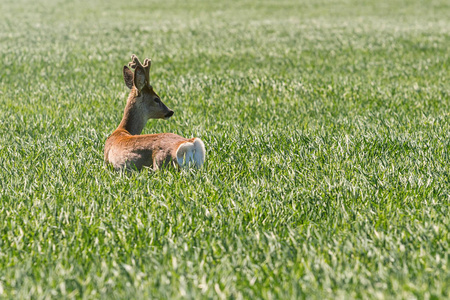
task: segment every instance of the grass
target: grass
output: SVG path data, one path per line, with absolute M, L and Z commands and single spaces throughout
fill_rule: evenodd
M 450 183 L 449 66 L 449 1 L 358 1 L 354 0 L 318 1 L 133 1 L 44 1 L 4 0 L 0 5 L 0 57 L 0 297 L 15 299 L 81 298 L 85 299 L 212 298 L 252 299 L 325 298 L 450 298 Z M 103 143 L 120 121 L 127 94 L 120 70 L 132 54 L 153 59 L 152 85 L 175 114 L 169 121 L 149 121 L 143 133 L 172 132 L 188 137 L 200 136 L 207 147 L 207 161 L 200 171 L 145 171 L 125 176 L 103 167 Z

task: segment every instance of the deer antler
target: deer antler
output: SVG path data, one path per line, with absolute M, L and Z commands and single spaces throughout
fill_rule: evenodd
M 151 60 L 148 58 L 147 57 L 144 61 L 144 62 L 143 66 L 145 71 L 148 82 L 149 82 L 149 74 L 151 66 Z
M 149 83 L 149 73 L 151 65 L 151 60 L 147 58 L 144 60 L 144 64 L 141 64 L 141 63 L 136 55 L 133 54 L 131 57 L 132 60 L 129 64 L 129 65 L 132 69 L 136 69 L 137 66 L 139 66 L 143 68 L 144 69 L 147 82 Z
M 143 67 L 143 66 L 136 55 L 134 53 L 131 57 L 132 61 L 128 64 L 131 68 L 136 69 L 137 66 Z

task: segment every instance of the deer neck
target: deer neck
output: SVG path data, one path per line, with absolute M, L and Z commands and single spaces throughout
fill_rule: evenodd
M 127 104 L 125 108 L 123 117 L 121 122 L 118 127 L 118 129 L 124 129 L 132 135 L 139 135 L 142 131 L 146 124 L 148 119 L 145 112 L 144 108 L 140 106 L 136 100 L 138 94 L 133 90 L 130 95 L 127 101 Z

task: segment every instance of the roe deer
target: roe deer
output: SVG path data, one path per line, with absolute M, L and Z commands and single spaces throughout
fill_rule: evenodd
M 162 102 L 149 83 L 149 73 L 151 65 L 151 59 L 145 58 L 143 65 L 134 54 L 129 66 L 135 70 L 134 74 L 127 66 L 122 67 L 125 83 L 130 90 L 123 117 L 118 127 L 106 140 L 104 152 L 104 159 L 106 164 L 110 164 L 117 170 L 125 169 L 130 170 L 136 169 L 140 170 L 144 167 L 150 167 L 156 170 L 164 166 L 172 165 L 177 168 L 192 165 L 198 168 L 205 162 L 205 148 L 203 142 L 198 138 L 188 139 L 172 133 L 148 134 L 140 135 L 148 119 L 168 119 L 175 113 Z

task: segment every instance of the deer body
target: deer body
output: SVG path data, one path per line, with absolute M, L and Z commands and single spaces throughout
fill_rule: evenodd
M 198 168 L 202 165 L 205 159 L 205 150 L 203 142 L 198 138 L 188 139 L 172 133 L 148 134 L 140 135 L 149 118 L 170 118 L 174 112 L 164 105 L 149 83 L 150 59 L 145 59 L 143 66 L 134 54 L 130 66 L 135 69 L 134 73 L 125 65 L 123 71 L 126 85 L 131 89 L 127 102 L 122 120 L 116 130 L 106 139 L 104 154 L 105 163 L 110 164 L 117 170 L 124 169 L 130 170 L 135 169 L 139 170 L 145 167 L 150 167 L 155 170 L 167 166 L 183 167 L 192 165 Z

